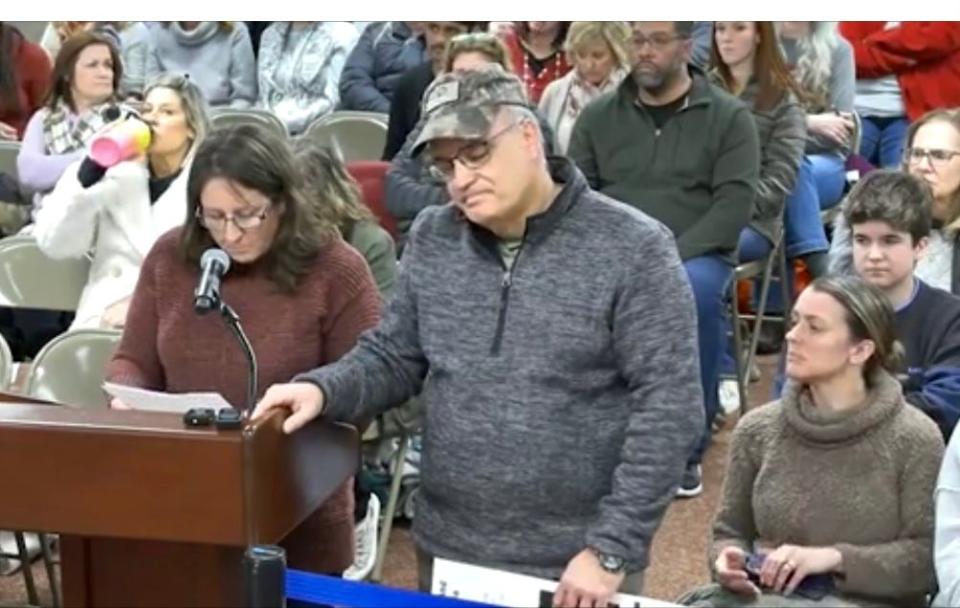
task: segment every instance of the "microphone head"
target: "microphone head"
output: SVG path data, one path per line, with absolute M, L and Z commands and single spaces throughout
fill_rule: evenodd
M 205 268 L 212 263 L 216 263 L 222 267 L 222 273 L 225 274 L 229 271 L 230 265 L 230 258 L 221 248 L 211 247 L 204 251 L 201 257 L 200 264 L 201 269 Z

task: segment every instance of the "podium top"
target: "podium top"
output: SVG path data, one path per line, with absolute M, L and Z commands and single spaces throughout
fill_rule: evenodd
M 354 427 L 317 423 L 289 437 L 281 432 L 282 415 L 278 413 L 238 430 L 221 431 L 211 428 L 185 427 L 179 414 L 130 411 L 10 402 L 10 395 L 0 396 L 0 478 L 5 480 L 5 500 L 0 501 L 0 527 L 93 536 L 189 542 L 239 546 L 277 542 L 318 507 L 344 479 L 355 472 L 358 462 L 358 437 Z

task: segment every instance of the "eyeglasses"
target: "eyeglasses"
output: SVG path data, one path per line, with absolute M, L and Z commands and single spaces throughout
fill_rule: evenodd
M 921 164 L 924 160 L 929 159 L 931 166 L 936 169 L 944 166 L 952 160 L 956 156 L 960 156 L 960 151 L 956 151 L 943 149 L 928 149 L 912 147 L 906 150 L 905 157 L 906 161 L 911 164 Z
M 201 225 L 212 233 L 222 234 L 226 231 L 228 222 L 232 222 L 236 228 L 242 232 L 245 232 L 257 229 L 263 224 L 272 205 L 268 205 L 259 210 L 249 213 L 229 215 L 214 215 L 203 212 L 202 207 L 198 207 L 196 213 L 196 217 Z
M 634 33 L 631 38 L 631 42 L 635 49 L 639 50 L 649 43 L 652 49 L 659 51 L 665 49 L 671 43 L 682 38 L 683 36 L 666 34 L 654 34 L 648 37 L 638 33 Z
M 451 158 L 439 158 L 435 156 L 430 159 L 428 168 L 431 174 L 437 179 L 445 181 L 453 178 L 455 173 L 455 161 L 459 163 L 469 170 L 476 170 L 482 167 L 490 158 L 494 149 L 495 140 L 520 124 L 522 121 L 511 123 L 511 124 L 484 139 L 468 143 L 463 146 Z

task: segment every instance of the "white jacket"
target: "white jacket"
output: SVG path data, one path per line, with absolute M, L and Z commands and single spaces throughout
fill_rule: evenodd
M 110 168 L 99 182 L 86 189 L 82 188 L 77 177 L 79 162 L 68 167 L 52 192 L 45 197 L 42 206 L 36 216 L 34 234 L 42 250 L 50 257 L 59 259 L 76 258 L 91 254 L 92 262 L 87 283 L 81 296 L 72 329 L 83 327 L 98 327 L 107 308 L 133 294 L 144 258 L 159 236 L 172 228 L 183 224 L 186 216 L 186 188 L 190 164 L 185 165 L 180 174 L 154 204 L 150 204 L 148 183 L 149 173 L 145 165 L 127 161 Z

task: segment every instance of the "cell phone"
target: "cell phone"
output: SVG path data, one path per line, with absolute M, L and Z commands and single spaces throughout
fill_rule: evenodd
M 759 587 L 761 586 L 760 579 L 760 573 L 765 559 L 765 555 L 754 553 L 746 555 L 745 568 L 749 580 Z
M 793 594 L 810 600 L 820 600 L 835 591 L 834 577 L 829 574 L 807 575 L 794 590 Z M 749 580 L 761 588 L 760 573 L 766 556 L 759 554 L 749 554 L 746 559 L 745 569 Z
M 798 596 L 808 599 L 817 601 L 821 600 L 828 595 L 834 592 L 835 587 L 834 582 L 834 577 L 829 574 L 807 575 L 796 588 L 793 593 Z
M 224 430 L 239 429 L 242 425 L 242 419 L 241 412 L 233 408 L 224 407 L 217 412 L 215 424 L 217 429 Z

